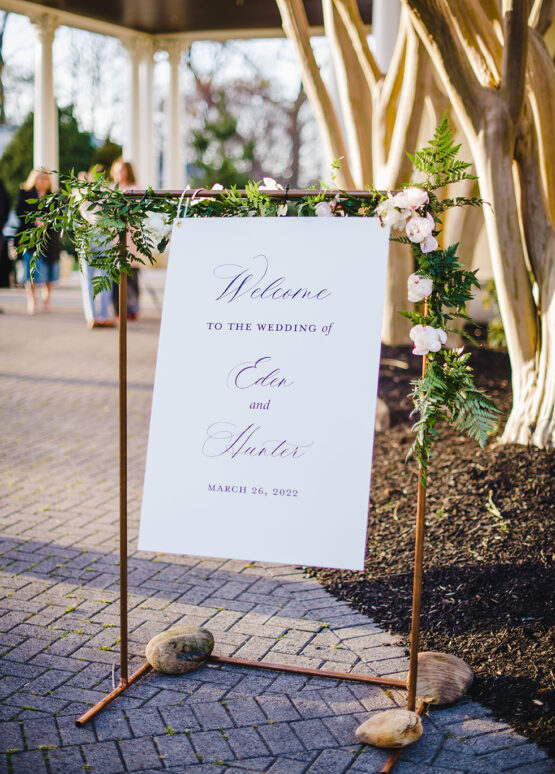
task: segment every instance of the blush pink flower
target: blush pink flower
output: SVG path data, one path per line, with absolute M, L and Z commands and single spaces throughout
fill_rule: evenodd
M 408 296 L 409 301 L 418 303 L 432 294 L 433 284 L 431 279 L 422 277 L 416 273 L 412 273 L 407 280 Z
M 406 209 L 400 210 L 395 204 L 395 197 L 390 197 L 379 204 L 376 211 L 382 226 L 387 226 L 397 230 L 402 230 L 405 226 L 407 218 L 412 214 L 410 210 Z
M 396 207 L 413 211 L 421 207 L 429 202 L 429 197 L 426 191 L 416 187 L 410 187 L 401 191 L 393 197 L 393 201 Z
M 437 249 L 438 247 L 438 242 L 436 238 L 432 235 L 430 235 L 423 240 L 420 244 L 420 248 L 423 253 L 428 253 Z
M 435 224 L 433 217 L 428 212 L 426 217 L 414 216 L 409 219 L 406 224 L 406 233 L 409 239 L 414 243 L 421 243 L 432 234 Z
M 408 334 L 414 343 L 413 354 L 418 355 L 425 355 L 431 352 L 436 352 L 441 348 L 442 344 L 446 344 L 447 334 L 443 329 L 437 329 L 431 326 L 421 325 L 415 325 Z
M 315 212 L 316 216 L 321 217 L 332 217 L 334 214 L 334 207 L 332 203 L 327 201 L 319 201 L 315 206 Z

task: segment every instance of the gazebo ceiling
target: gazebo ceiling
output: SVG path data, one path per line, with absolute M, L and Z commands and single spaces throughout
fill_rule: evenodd
M 216 30 L 221 31 L 275 29 L 277 34 L 281 34 L 281 19 L 275 0 L 206 0 L 202 3 L 197 0 L 34 0 L 34 4 L 58 11 L 65 12 L 153 35 L 173 34 Z M 323 23 L 321 0 L 304 0 L 310 27 L 320 27 Z M 364 24 L 371 24 L 372 0 L 357 0 Z

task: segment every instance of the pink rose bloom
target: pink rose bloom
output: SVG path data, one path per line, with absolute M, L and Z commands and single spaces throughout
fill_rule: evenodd
M 441 348 L 442 344 L 446 344 L 447 336 L 445 331 L 441 329 L 437 329 L 431 326 L 421 325 L 415 325 L 408 334 L 414 343 L 413 354 L 418 355 L 425 355 L 431 352 L 436 352 Z

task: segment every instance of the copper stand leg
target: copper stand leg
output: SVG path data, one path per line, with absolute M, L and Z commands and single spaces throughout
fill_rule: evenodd
M 415 539 L 415 551 L 410 646 L 410 654 L 408 680 L 408 698 L 407 702 L 408 710 L 415 711 L 416 705 L 416 695 L 418 664 L 418 653 L 420 629 L 424 545 L 426 504 L 427 470 L 426 466 L 419 466 L 418 476 L 417 505 Z M 390 774 L 404 749 L 400 748 L 392 754 L 379 774 Z M 426 702 L 421 702 L 416 711 L 420 716 L 424 711 Z M 427 358 L 423 355 L 422 376 L 426 374 Z M 424 310 L 426 316 L 428 310 L 426 302 Z
M 130 685 L 145 674 L 151 669 L 151 665 L 147 662 L 129 677 L 124 680 L 120 679 L 119 685 L 109 694 L 75 721 L 75 725 L 80 727 L 102 710 L 105 706 L 120 694 Z
M 408 709 L 414 712 L 416 701 L 416 691 L 421 608 L 425 523 L 427 476 L 427 466 L 421 465 L 418 472 L 417 508 L 416 519 L 415 550 L 412 608 L 410 644 L 410 655 L 408 681 Z M 426 376 L 427 358 L 424 354 L 422 364 L 422 377 Z M 428 304 L 425 300 L 424 309 L 424 316 L 428 314 Z
M 128 638 L 127 583 L 128 579 L 127 564 L 127 274 L 122 274 L 120 279 L 119 292 L 119 434 L 120 456 L 120 502 L 119 537 L 120 559 L 120 685 L 128 681 Z
M 426 491 L 425 471 L 421 469 L 419 473 L 419 479 L 417 501 L 414 578 L 413 584 L 412 618 L 411 625 L 409 675 L 408 680 L 408 710 L 415 711 L 416 695 L 417 672 L 420 623 L 423 565 L 423 558 L 425 523 Z

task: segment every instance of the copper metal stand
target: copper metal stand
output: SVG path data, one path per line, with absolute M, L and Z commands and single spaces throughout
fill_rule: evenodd
M 91 719 L 130 685 L 151 670 L 147 662 L 129 677 L 128 672 L 128 630 L 127 509 L 127 275 L 122 272 L 119 288 L 119 437 L 120 459 L 119 475 L 120 481 L 119 537 L 120 547 L 120 678 L 119 685 L 101 701 L 76 720 L 76 725 L 81 726 Z M 418 642 L 419 636 L 426 489 L 425 480 L 421 469 L 418 488 L 416 540 L 409 678 L 409 709 L 414 709 L 417 671 Z M 405 681 L 379 677 L 327 671 L 286 665 L 272 664 L 227 657 L 210 656 L 209 662 L 217 664 L 224 664 L 325 678 L 406 688 Z M 307 195 L 314 195 L 314 191 L 288 191 L 288 198 L 300 198 Z M 367 191 L 350 191 L 345 193 L 363 198 L 373 198 L 374 194 Z M 390 773 L 402 750 L 399 750 L 390 760 L 383 772 Z M 120 238 L 120 250 L 123 259 L 126 254 L 126 237 L 123 233 Z M 180 196 L 182 192 L 155 191 L 155 195 Z M 127 192 L 134 196 L 145 196 L 145 191 Z M 200 191 L 200 195 L 218 195 L 220 192 Z M 325 198 L 333 198 L 338 192 L 326 191 Z M 194 196 L 193 192 L 186 191 L 185 196 Z M 426 357 L 423 361 L 423 374 L 426 367 Z M 419 714 L 423 712 L 424 704 L 418 710 Z
M 426 467 L 420 466 L 418 484 L 415 541 L 415 550 L 413 591 L 410 644 L 410 654 L 408 684 L 408 710 L 415 711 L 420 625 L 423 567 L 426 501 L 427 471 Z M 424 354 L 422 365 L 422 378 L 425 374 L 427 365 L 427 356 Z M 427 304 L 425 302 L 424 315 L 427 315 Z

